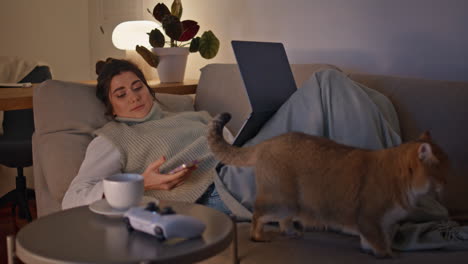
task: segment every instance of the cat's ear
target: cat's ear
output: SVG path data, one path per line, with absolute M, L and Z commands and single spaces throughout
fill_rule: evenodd
M 436 157 L 433 154 L 432 148 L 430 144 L 428 143 L 421 143 L 418 148 L 418 158 L 424 163 L 428 164 L 435 163 L 438 161 Z
M 419 140 L 426 141 L 432 141 L 432 138 L 429 131 L 425 131 L 420 135 Z

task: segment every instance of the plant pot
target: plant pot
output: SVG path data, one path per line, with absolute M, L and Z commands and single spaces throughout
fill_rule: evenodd
M 160 61 L 157 70 L 159 77 L 161 83 L 183 82 L 184 78 L 187 60 L 189 53 L 189 48 L 175 47 L 169 48 L 152 48 L 152 52 L 159 56 Z

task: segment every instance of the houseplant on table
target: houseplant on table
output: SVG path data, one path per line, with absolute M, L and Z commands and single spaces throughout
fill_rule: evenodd
M 200 36 L 196 36 L 200 28 L 197 22 L 192 20 L 181 20 L 183 8 L 180 0 L 174 0 L 171 6 L 171 10 L 163 3 L 158 3 L 154 8 L 152 14 L 154 18 L 162 24 L 165 35 L 169 37 L 168 42 L 162 32 L 157 27 L 148 33 L 151 46 L 153 47 L 151 51 L 143 46 L 136 45 L 136 50 L 145 60 L 149 65 L 157 69 L 161 82 L 182 82 L 184 78 L 185 69 L 188 53 L 199 52 L 203 58 L 208 59 L 215 57 L 219 49 L 219 41 L 211 30 L 205 32 Z

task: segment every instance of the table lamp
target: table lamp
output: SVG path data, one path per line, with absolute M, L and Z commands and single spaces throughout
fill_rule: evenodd
M 117 25 L 114 29 L 112 33 L 112 43 L 116 48 L 121 50 L 125 50 L 126 54 L 126 59 L 130 60 L 139 66 L 145 76 L 148 80 L 156 78 L 156 70 L 147 64 L 146 62 L 135 50 L 136 45 L 141 45 L 151 49 L 148 33 L 155 28 L 163 27 L 158 23 L 153 21 L 139 20 L 137 21 L 129 21 L 123 22 Z

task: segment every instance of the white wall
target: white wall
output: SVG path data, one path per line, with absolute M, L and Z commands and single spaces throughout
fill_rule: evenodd
M 289 0 L 184 0 L 184 19 L 190 18 L 199 22 L 202 30 L 212 29 L 221 40 L 221 50 L 217 57 L 211 61 L 202 60 L 199 55 L 190 55 L 190 75 L 195 75 L 200 67 L 208 62 L 234 62 L 230 41 L 234 39 L 243 40 L 276 41 L 284 43 L 291 63 L 307 63 L 320 62 L 331 63 L 376 74 L 392 74 L 427 78 L 432 79 L 461 80 L 468 81 L 468 17 L 466 13 L 468 9 L 468 1 L 463 0 Z
M 246 0 L 183 0 L 184 10 L 183 19 L 195 19 L 201 26 L 200 34 L 206 30 L 212 29 L 221 41 L 220 53 L 213 60 L 204 60 L 197 53 L 189 56 L 187 77 L 194 78 L 198 76 L 200 67 L 208 63 L 219 62 L 234 62 L 230 41 L 234 39 L 284 42 L 291 63 L 327 62 L 373 73 L 394 74 L 439 79 L 468 80 L 468 67 L 466 61 L 468 57 L 468 15 L 468 1 L 463 0 Z M 113 27 L 122 21 L 138 19 L 152 19 L 145 9 L 152 9 L 158 0 L 1 0 L 0 5 L 0 55 L 11 54 L 48 62 L 53 68 L 55 78 L 70 80 L 95 78 L 94 65 L 96 61 L 110 56 L 124 57 L 125 53 L 114 48 L 110 38 Z M 173 0 L 163 0 L 169 7 Z M 106 33 L 101 34 L 100 25 Z
M 51 66 L 54 78 L 65 80 L 76 80 L 89 79 L 90 74 L 89 63 L 90 46 L 88 28 L 88 1 L 66 0 L 0 0 L 0 55 L 11 55 L 18 56 L 47 63 Z
M 81 80 L 90 78 L 89 60 L 90 46 L 88 28 L 88 1 L 66 0 L 0 0 L 0 56 L 19 56 L 29 60 L 33 60 L 46 63 L 51 67 L 54 79 L 71 80 Z M 15 183 L 16 169 L 0 166 L 0 196 L 14 188 Z M 27 178 L 28 186 L 33 187 L 32 166 L 23 171 Z

